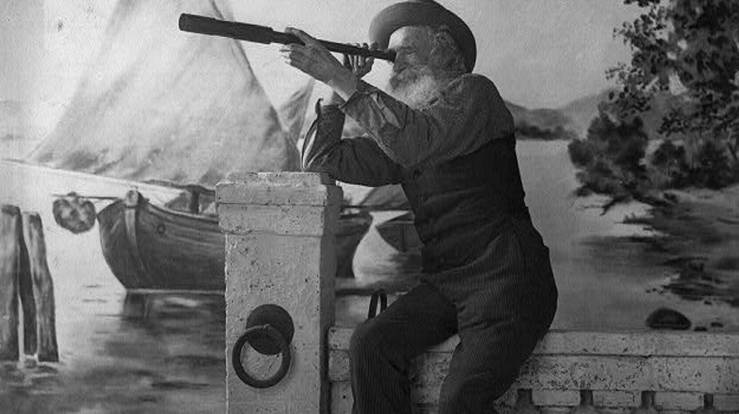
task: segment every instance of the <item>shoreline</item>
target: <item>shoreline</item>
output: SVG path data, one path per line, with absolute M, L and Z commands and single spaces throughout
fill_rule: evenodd
M 643 225 L 657 232 L 656 236 L 630 238 L 633 242 L 645 243 L 652 249 L 671 257 L 662 264 L 675 271 L 662 288 L 686 300 L 703 302 L 708 305 L 721 301 L 733 307 L 739 307 L 739 184 L 720 190 L 694 189 L 661 191 L 653 195 L 648 214 L 643 216 L 629 216 L 624 218 L 624 223 Z

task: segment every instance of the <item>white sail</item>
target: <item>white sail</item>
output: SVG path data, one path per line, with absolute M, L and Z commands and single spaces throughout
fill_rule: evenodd
M 164 180 L 180 183 L 214 184 L 231 172 L 299 170 L 298 152 L 281 125 L 277 114 L 255 76 L 243 51 L 236 40 L 181 32 L 178 28 L 178 16 L 184 12 L 232 20 L 217 3 L 194 0 L 165 1 L 121 0 L 114 11 L 99 51 L 83 77 L 71 103 L 54 130 L 30 155 L 29 161 L 54 167 L 135 180 Z

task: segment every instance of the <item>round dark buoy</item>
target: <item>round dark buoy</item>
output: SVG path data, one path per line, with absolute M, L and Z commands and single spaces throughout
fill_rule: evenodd
M 659 308 L 650 314 L 647 318 L 646 322 L 647 326 L 653 329 L 682 330 L 690 329 L 691 323 L 687 317 L 678 311 L 668 308 Z
M 73 192 L 58 198 L 53 203 L 52 209 L 55 220 L 59 225 L 75 234 L 83 233 L 91 229 L 94 225 L 96 217 L 96 212 L 93 203 L 87 199 Z

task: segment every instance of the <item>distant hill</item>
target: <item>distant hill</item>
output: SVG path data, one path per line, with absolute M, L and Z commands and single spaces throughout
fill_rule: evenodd
M 519 139 L 531 139 L 552 140 L 563 139 L 568 140 L 576 137 L 576 131 L 572 120 L 564 113 L 556 109 L 529 109 L 519 105 L 508 102 L 505 103 L 512 114 L 515 122 L 517 134 Z
M 598 114 L 598 107 L 600 103 L 608 101 L 609 93 L 613 91 L 616 92 L 616 89 L 607 89 L 597 94 L 591 95 L 575 100 L 568 104 L 557 109 L 562 115 L 572 121 L 572 125 L 579 137 L 585 138 L 589 127 L 592 121 Z M 650 139 L 660 139 L 665 137 L 658 132 L 662 122 L 662 118 L 679 99 L 673 96 L 666 93 L 655 96 L 651 103 L 651 110 L 639 115 L 644 123 L 644 129 Z
M 583 97 L 575 100 L 560 108 L 559 111 L 572 121 L 572 124 L 579 137 L 585 137 L 589 126 L 592 121 L 598 114 L 598 105 L 602 102 L 606 101 L 611 90 L 606 90 L 599 93 Z

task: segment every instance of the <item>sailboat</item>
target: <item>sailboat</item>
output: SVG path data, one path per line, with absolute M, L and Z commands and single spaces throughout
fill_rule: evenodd
M 220 231 L 214 209 L 209 210 L 203 200 L 213 197 L 212 187 L 229 174 L 262 171 L 298 171 L 300 167 L 296 142 L 311 94 L 312 84 L 290 101 L 294 104 L 281 115 L 273 106 L 255 75 L 244 50 L 237 41 L 180 32 L 177 26 L 178 16 L 184 11 L 232 21 L 227 5 L 220 1 L 177 0 L 160 2 L 120 1 L 113 12 L 98 51 L 81 80 L 70 104 L 53 131 L 30 155 L 28 161 L 50 167 L 124 179 L 136 182 L 153 182 L 181 188 L 185 195 L 164 204 L 156 204 L 136 190 L 130 191 L 101 210 L 97 215 L 103 256 L 114 274 L 127 289 L 153 289 L 219 291 L 224 289 L 224 237 Z M 347 210 L 343 213 L 337 242 L 339 249 L 339 276 L 351 276 L 351 259 L 359 241 L 369 227 L 372 219 L 368 212 Z

